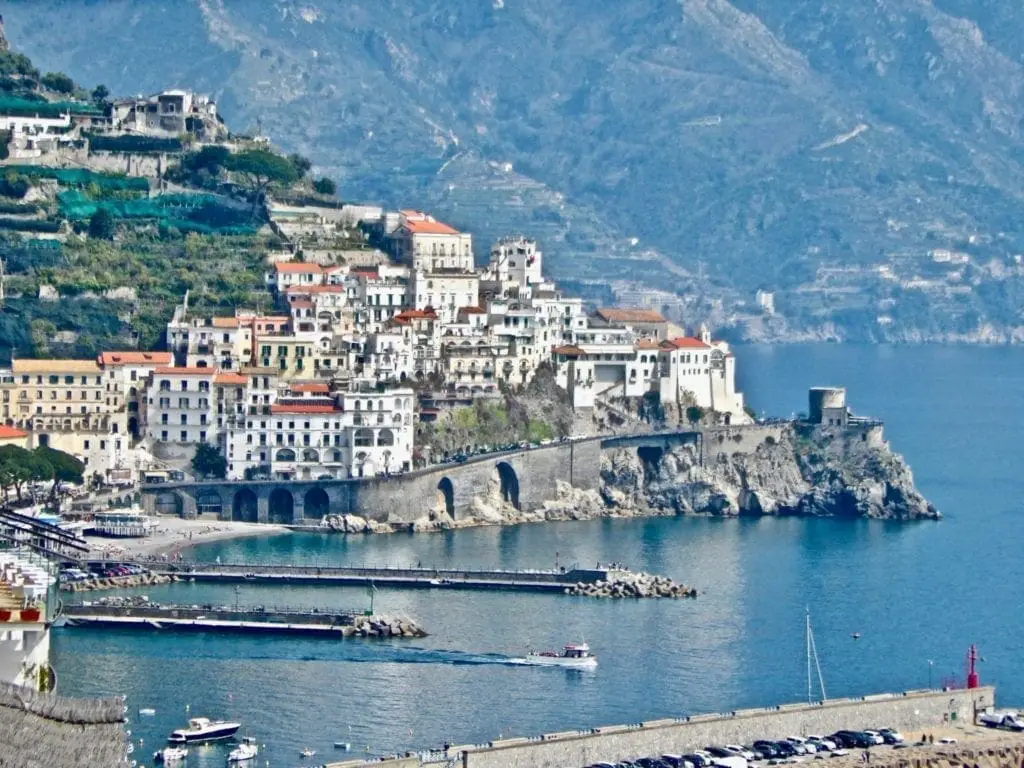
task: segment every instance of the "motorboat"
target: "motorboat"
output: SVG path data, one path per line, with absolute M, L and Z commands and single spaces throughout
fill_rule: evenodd
M 153 708 L 140 708 L 137 713 L 141 716 L 153 716 L 156 714 L 156 710 Z
M 300 752 L 300 757 L 307 758 L 312 757 L 316 755 L 316 751 L 312 749 L 307 747 Z
M 241 723 L 210 719 L 203 717 L 190 718 L 188 727 L 173 731 L 167 741 L 174 743 L 187 743 L 212 741 L 230 738 L 241 728 Z
M 154 753 L 154 761 L 160 763 L 167 765 L 172 765 L 177 764 L 184 760 L 188 754 L 188 750 L 183 747 L 175 747 L 171 746 L 160 750 Z
M 552 652 L 530 652 L 525 659 L 528 664 L 548 666 L 559 666 L 575 668 L 592 668 L 597 666 L 597 657 L 591 654 L 589 646 L 585 643 L 578 644 L 567 644 L 560 653 Z
M 255 758 L 259 752 L 259 748 L 255 739 L 250 737 L 244 737 L 240 745 L 229 753 L 228 760 L 229 764 L 241 763 Z

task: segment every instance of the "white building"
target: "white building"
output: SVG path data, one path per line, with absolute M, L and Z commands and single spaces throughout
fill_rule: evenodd
M 414 297 L 414 309 L 421 310 L 432 308 L 437 314 L 442 324 L 452 324 L 457 322 L 459 310 L 465 307 L 475 307 L 479 305 L 480 276 L 472 272 L 437 272 L 427 273 L 418 271 L 414 274 L 412 289 Z
M 468 272 L 474 269 L 471 234 L 461 232 L 420 211 L 404 210 L 400 212 L 399 227 L 390 234 L 394 256 L 402 263 L 420 271 L 433 272 L 444 270 Z
M 169 367 L 156 369 L 147 400 L 148 411 L 147 418 L 149 435 L 160 442 L 185 444 L 216 443 L 218 435 L 213 387 L 216 369 L 193 367 Z

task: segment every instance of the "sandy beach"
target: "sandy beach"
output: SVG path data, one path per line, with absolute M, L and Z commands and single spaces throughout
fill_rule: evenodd
M 152 535 L 141 539 L 114 539 L 90 536 L 84 537 L 91 549 L 90 556 L 99 558 L 173 555 L 193 545 L 221 540 L 260 535 L 268 535 L 289 532 L 288 528 L 277 525 L 228 521 L 198 520 L 156 516 L 157 526 Z

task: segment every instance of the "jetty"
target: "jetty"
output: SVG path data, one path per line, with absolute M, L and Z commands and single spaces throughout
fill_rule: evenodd
M 162 631 L 238 632 L 245 633 L 286 634 L 340 638 L 347 637 L 401 638 L 424 637 L 427 633 L 414 621 L 408 618 L 370 615 L 366 612 L 332 609 L 300 609 L 288 607 L 241 607 L 202 605 L 165 605 L 140 601 L 114 601 L 66 605 L 56 625 L 75 628 L 146 629 Z
M 410 566 L 322 566 L 242 563 L 190 562 L 165 563 L 159 562 L 139 562 L 141 566 L 156 574 L 173 578 L 211 583 L 283 583 L 334 586 L 374 586 L 396 588 L 502 590 L 564 593 L 566 589 L 582 584 L 596 584 L 615 580 L 615 571 L 607 568 L 542 570 L 445 569 Z

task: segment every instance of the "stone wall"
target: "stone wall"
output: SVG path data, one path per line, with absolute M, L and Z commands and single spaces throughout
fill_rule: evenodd
M 769 424 L 767 425 L 744 425 L 707 428 L 703 430 L 703 459 L 705 463 L 713 462 L 720 453 L 731 457 L 734 453 L 751 454 L 769 438 L 778 442 L 789 424 Z
M 569 732 L 550 734 L 531 739 L 509 739 L 484 745 L 452 747 L 452 751 L 464 751 L 463 768 L 579 768 L 597 761 L 615 762 L 650 755 L 688 752 L 710 744 L 748 743 L 758 738 L 780 739 L 790 735 L 830 733 L 844 728 L 894 727 L 909 733 L 919 732 L 949 721 L 973 723 L 976 712 L 995 704 L 995 688 L 987 687 L 971 690 L 921 691 L 871 696 L 806 705 L 799 704 L 694 717 L 598 728 L 591 732 Z
M 319 522 L 324 508 L 314 508 L 313 500 L 325 493 L 328 501 L 326 512 L 333 515 L 355 514 L 380 523 L 409 524 L 432 512 L 449 512 L 456 520 L 472 507 L 474 498 L 496 482 L 508 496 L 508 501 L 523 510 L 539 509 L 545 501 L 555 498 L 557 481 L 571 481 L 572 486 L 587 490 L 596 489 L 600 481 L 600 441 L 590 440 L 560 443 L 416 471 L 397 476 L 326 481 L 275 482 L 218 482 L 187 484 L 160 484 L 143 488 L 143 505 L 147 512 L 183 513 L 190 517 L 196 511 L 228 519 L 240 519 L 255 522 Z M 290 513 L 284 519 L 274 514 L 275 510 L 288 509 L 279 505 L 286 495 L 290 500 Z M 237 502 L 243 492 L 250 503 L 244 505 Z

